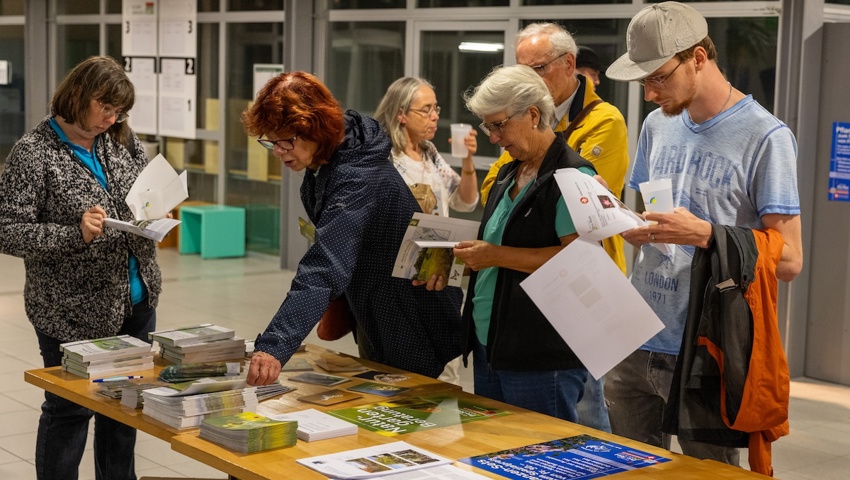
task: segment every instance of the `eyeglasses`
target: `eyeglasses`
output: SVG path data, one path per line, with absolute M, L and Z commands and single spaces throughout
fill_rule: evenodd
M 655 89 L 662 90 L 666 88 L 664 82 L 671 77 L 683 62 L 680 61 L 676 67 L 669 73 L 667 75 L 648 78 L 641 79 L 637 81 L 641 86 L 645 86 L 648 84 Z
M 441 106 L 436 105 L 421 109 L 410 109 L 409 111 L 417 113 L 426 117 L 430 117 L 433 112 L 439 115 L 441 111 Z
M 509 120 L 515 116 L 525 112 L 518 112 L 514 114 L 509 116 L 502 121 L 490 123 L 486 123 L 482 122 L 479 126 L 483 133 L 489 137 L 494 134 L 501 136 L 503 132 L 505 126 Z
M 265 148 L 272 151 L 275 146 L 277 146 L 284 151 L 288 151 L 294 149 L 294 142 L 297 138 L 297 135 L 287 139 L 272 140 L 266 139 L 257 139 L 257 142 Z
M 542 77 L 546 75 L 548 66 L 555 61 L 559 59 L 569 52 L 566 52 L 559 55 L 548 62 L 544 64 L 534 66 L 530 66 L 538 75 Z
M 128 119 L 130 115 L 125 112 L 119 112 L 112 108 L 102 102 L 98 101 L 98 102 L 101 107 L 101 112 L 104 117 L 109 118 L 115 116 L 115 123 L 122 123 Z

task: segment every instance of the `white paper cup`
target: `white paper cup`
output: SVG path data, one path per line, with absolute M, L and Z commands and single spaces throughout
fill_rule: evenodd
M 646 182 L 639 184 L 640 189 L 643 199 L 646 211 L 653 212 L 672 212 L 674 208 L 672 189 L 672 184 L 670 178 L 665 178 Z
M 468 149 L 465 144 L 465 137 L 468 136 L 472 127 L 470 124 L 460 123 L 451 124 L 451 136 L 452 140 L 451 145 L 451 156 L 459 158 L 465 158 L 468 154 Z

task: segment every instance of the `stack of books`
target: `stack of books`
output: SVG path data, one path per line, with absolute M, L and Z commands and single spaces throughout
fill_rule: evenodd
M 63 353 L 62 369 L 70 373 L 86 378 L 102 378 L 134 372 L 153 369 L 153 358 L 152 345 L 136 338 L 126 335 L 65 343 L 60 345 L 60 349 Z
M 194 326 L 176 329 L 151 332 L 148 336 L 160 345 L 160 356 L 172 363 L 179 364 L 188 364 L 220 361 L 244 358 L 246 351 L 245 340 L 235 336 L 235 332 L 231 329 L 211 324 L 202 324 Z
M 274 420 L 297 422 L 297 439 L 308 442 L 333 438 L 341 436 L 357 434 L 358 429 L 357 425 L 335 417 L 312 408 L 299 411 L 281 412 L 281 410 L 292 408 L 278 400 L 272 400 L 261 403 L 257 410 L 258 413 Z
M 259 403 L 255 386 L 237 389 L 181 396 L 168 393 L 163 394 L 163 389 L 155 388 L 142 391 L 143 403 L 142 413 L 176 429 L 190 428 L 199 426 L 204 419 L 254 411 Z
M 249 453 L 278 448 L 294 446 L 297 442 L 296 437 L 297 421 L 278 421 L 253 413 L 248 412 L 235 415 L 207 419 L 202 422 L 200 428 L 200 437 L 228 448 L 243 453 Z

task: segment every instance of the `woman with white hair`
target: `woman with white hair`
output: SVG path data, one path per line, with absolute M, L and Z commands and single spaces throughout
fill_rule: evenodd
M 463 315 L 465 360 L 471 350 L 473 354 L 475 394 L 574 422 L 577 420 L 576 406 L 584 391 L 588 371 L 520 286 L 520 282 L 578 237 L 574 226 L 553 175 L 558 168 L 577 168 L 590 175 L 596 174 L 593 166 L 568 147 L 562 137 L 553 132 L 554 102 L 543 80 L 530 67 L 518 65 L 494 69 L 466 99 L 466 107 L 483 121 L 480 126 L 483 133 L 510 153 L 514 160 L 500 168 L 482 219 L 478 240 L 460 242 L 453 252 L 472 269 Z

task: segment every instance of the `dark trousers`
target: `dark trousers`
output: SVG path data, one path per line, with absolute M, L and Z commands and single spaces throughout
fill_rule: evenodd
M 80 461 L 84 451 L 91 416 L 95 416 L 94 445 L 95 471 L 97 480 L 136 480 L 134 461 L 134 451 L 136 436 L 135 429 L 53 394 L 46 392 L 39 422 L 35 461 L 38 480 L 77 480 Z M 133 307 L 132 315 L 125 320 L 119 334 L 126 334 L 149 342 L 147 334 L 156 328 L 156 311 L 147 305 L 146 299 Z M 36 330 L 44 367 L 61 366 L 62 353 L 59 346 L 63 342 Z

